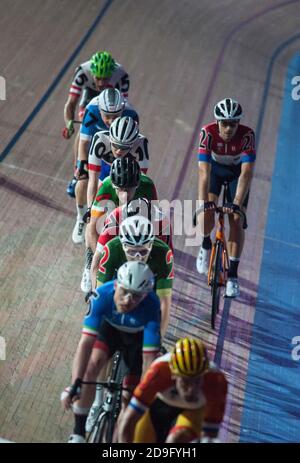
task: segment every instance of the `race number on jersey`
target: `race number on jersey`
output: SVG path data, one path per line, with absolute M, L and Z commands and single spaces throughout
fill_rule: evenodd
M 111 150 L 111 146 L 109 136 L 109 130 L 97 132 L 94 136 L 90 148 L 88 162 L 88 169 L 97 172 L 101 171 L 101 159 L 108 164 L 112 164 L 115 159 L 113 155 Z M 140 167 L 143 172 L 147 171 L 149 164 L 148 142 L 147 138 L 140 134 L 139 135 L 132 148 L 129 153 L 139 162 Z

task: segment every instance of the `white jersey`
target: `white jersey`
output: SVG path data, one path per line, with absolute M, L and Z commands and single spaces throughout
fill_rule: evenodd
M 76 68 L 74 76 L 69 92 L 69 94 L 73 95 L 79 98 L 81 95 L 83 90 L 87 88 L 91 89 L 95 92 L 97 89 L 94 82 L 93 75 L 90 70 L 91 61 L 89 60 Z M 116 88 L 122 93 L 124 97 L 128 97 L 129 83 L 129 78 L 127 73 L 123 67 L 120 64 L 116 63 L 116 68 L 113 73 L 109 81 L 108 86 Z
M 104 130 L 96 133 L 93 138 L 90 148 L 88 159 L 88 169 L 93 171 L 100 172 L 101 168 L 101 163 L 102 159 L 107 164 L 111 165 L 115 158 L 112 153 L 111 149 L 111 145 L 108 130 Z M 148 139 L 141 134 L 139 134 L 130 151 L 130 153 L 136 160 L 139 164 L 142 171 L 145 173 L 149 167 Z

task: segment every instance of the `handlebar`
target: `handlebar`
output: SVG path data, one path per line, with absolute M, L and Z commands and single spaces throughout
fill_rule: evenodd
M 121 384 L 119 382 L 113 381 L 102 381 L 98 382 L 92 381 L 82 381 L 81 384 L 84 385 L 90 385 L 101 386 L 112 391 L 127 391 L 132 392 L 134 388 L 129 388 L 125 387 Z
M 243 229 L 245 229 L 248 227 L 246 214 L 243 211 L 239 210 L 234 212 L 234 213 L 238 214 L 241 218 L 242 219 Z M 196 210 L 193 216 L 193 222 L 194 228 L 197 224 L 197 217 L 199 213 L 204 212 L 204 205 L 202 205 Z M 224 212 L 223 207 L 216 207 L 214 210 L 214 212 L 219 213 L 230 215 L 230 213 Z

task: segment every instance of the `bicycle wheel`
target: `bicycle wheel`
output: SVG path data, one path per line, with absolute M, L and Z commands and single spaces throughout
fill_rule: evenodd
M 215 250 L 215 258 L 212 267 L 211 291 L 212 299 L 211 322 L 211 328 L 215 330 L 215 323 L 216 315 L 219 311 L 220 293 L 220 285 L 219 281 L 220 273 L 222 270 L 222 245 L 220 241 L 217 241 L 215 245 L 216 249 Z
M 121 387 L 120 390 L 114 392 L 113 397 L 113 401 L 112 410 L 109 414 L 107 432 L 106 439 L 107 437 L 107 443 L 112 443 L 115 425 L 119 415 L 121 409 L 122 393 Z M 113 359 L 111 372 L 110 379 L 114 381 L 121 386 L 122 384 L 126 369 L 122 354 L 119 350 L 114 354 Z

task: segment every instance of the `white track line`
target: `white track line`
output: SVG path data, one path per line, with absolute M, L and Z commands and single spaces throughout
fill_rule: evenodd
M 10 164 L 6 163 L 7 162 L 2 162 L 1 164 L 12 169 L 21 171 L 32 175 L 37 176 L 43 177 L 57 182 L 66 184 L 67 182 L 67 180 L 57 177 L 51 176 L 41 173 L 37 172 Z

